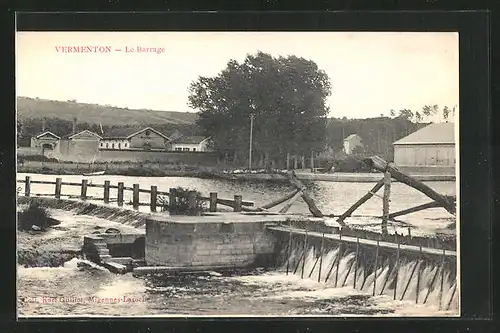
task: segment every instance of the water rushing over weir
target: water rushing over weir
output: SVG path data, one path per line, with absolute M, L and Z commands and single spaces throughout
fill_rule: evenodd
M 304 242 L 293 242 L 290 251 L 287 245 L 282 252 L 283 263 L 278 270 L 287 274 L 293 274 L 303 279 L 309 279 L 322 284 L 329 288 L 344 288 L 349 286 L 358 291 L 375 296 L 386 295 L 397 301 L 412 301 L 418 304 L 424 304 L 443 311 L 459 311 L 459 292 L 457 282 L 456 265 L 451 258 L 425 257 L 415 258 L 404 255 L 402 250 L 399 257 L 393 253 L 385 253 L 374 248 L 367 249 L 358 247 L 358 250 L 351 248 L 344 249 L 340 246 L 324 246 L 323 254 L 318 245 L 306 245 L 306 251 L 304 256 Z

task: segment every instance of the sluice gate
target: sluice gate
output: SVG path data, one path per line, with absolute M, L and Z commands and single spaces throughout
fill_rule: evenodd
M 304 279 L 310 279 L 334 288 L 350 287 L 373 296 L 384 295 L 398 301 L 409 301 L 419 304 L 427 304 L 444 311 L 459 309 L 459 294 L 457 270 L 457 255 L 455 251 L 374 240 L 336 234 L 330 234 L 283 226 L 268 226 L 267 230 L 275 235 L 277 240 L 276 246 L 278 270 L 297 275 Z

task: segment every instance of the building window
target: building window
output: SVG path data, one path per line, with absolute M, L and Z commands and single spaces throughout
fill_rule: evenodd
M 106 148 L 109 148 L 109 143 L 106 143 Z
M 125 142 L 124 145 L 125 148 L 127 148 L 127 142 Z
M 182 148 L 175 148 L 175 151 L 182 151 Z
M 101 147 L 105 146 L 104 145 L 101 141 L 100 146 Z
M 191 149 L 187 148 L 183 148 L 183 151 L 189 151 Z
M 121 143 L 118 143 L 118 149 L 121 149 Z
M 193 147 L 193 151 L 196 151 L 198 149 L 194 148 Z
M 113 142 L 112 146 L 112 149 L 115 149 L 115 144 Z

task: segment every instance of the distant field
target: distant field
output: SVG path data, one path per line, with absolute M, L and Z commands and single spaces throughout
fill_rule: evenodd
M 20 120 L 31 118 L 57 118 L 70 121 L 76 116 L 79 122 L 84 122 L 93 124 L 112 125 L 142 125 L 155 123 L 158 124 L 191 124 L 196 122 L 197 117 L 196 113 L 168 111 L 157 111 L 142 109 L 128 109 L 110 106 L 72 102 L 67 102 L 39 99 L 35 99 L 24 97 L 17 97 L 17 113 Z

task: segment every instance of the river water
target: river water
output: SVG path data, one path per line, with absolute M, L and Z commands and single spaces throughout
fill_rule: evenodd
M 355 290 L 352 286 L 338 287 L 315 281 L 314 277 L 301 279 L 300 275 L 286 274 L 284 270 L 265 271 L 261 270 L 243 271 L 224 274 L 214 272 L 207 275 L 172 277 L 135 277 L 130 274 L 115 275 L 80 258 L 74 258 L 60 267 L 18 267 L 18 308 L 20 316 L 147 316 L 151 315 L 196 316 L 300 316 L 304 315 L 369 316 L 456 316 L 458 312 L 458 296 L 453 296 L 451 309 L 439 308 L 436 303 L 417 304 L 412 300 L 395 300 L 388 294 L 377 296 L 366 290 Z M 127 187 L 139 182 L 141 189 L 156 185 L 161 192 L 179 186 L 200 191 L 204 195 L 217 191 L 220 198 L 232 198 L 234 194 L 241 194 L 244 200 L 252 201 L 257 205 L 269 202 L 284 194 L 291 193 L 293 189 L 284 184 L 236 182 L 177 177 L 132 177 L 108 175 L 89 177 L 92 183 L 100 184 L 109 179 L 113 185 L 122 180 Z M 309 187 L 316 204 L 326 214 L 340 214 L 374 186 L 368 183 L 342 183 L 316 182 Z M 38 237 L 58 243 L 61 239 L 82 237 L 96 227 L 118 227 L 116 223 L 85 216 L 76 216 L 69 212 L 53 211 L 53 216 L 61 221 L 60 228 Z M 450 224 L 449 214 L 443 209 L 437 208 L 401 217 L 402 221 L 425 233 Z M 392 184 L 391 211 L 403 209 L 428 202 L 429 198 L 403 184 L 396 183 Z M 374 197 L 355 212 L 361 215 L 381 215 L 381 199 Z M 427 184 L 440 193 L 451 195 L 456 193 L 454 182 L 436 182 Z M 32 184 L 32 193 L 53 194 L 53 186 Z M 306 205 L 298 201 L 289 211 L 299 213 L 308 212 Z M 55 175 L 30 174 L 32 180 L 55 180 Z M 63 182 L 81 182 L 81 176 L 62 175 Z M 63 187 L 63 194 L 79 195 L 79 187 Z M 88 195 L 102 197 L 102 189 L 88 188 Z M 150 196 L 141 193 L 141 201 L 147 202 Z M 130 200 L 130 194 L 126 190 L 125 201 Z M 28 174 L 18 174 L 18 179 L 23 179 Z M 116 197 L 116 192 L 111 191 L 111 198 Z M 448 285 L 446 291 L 453 289 Z

